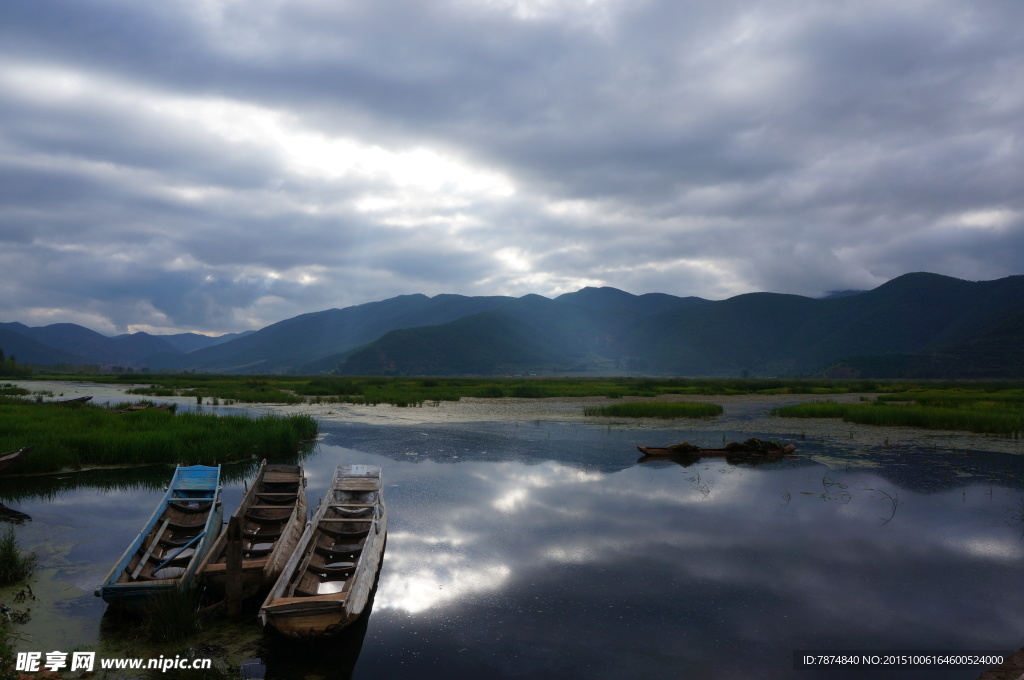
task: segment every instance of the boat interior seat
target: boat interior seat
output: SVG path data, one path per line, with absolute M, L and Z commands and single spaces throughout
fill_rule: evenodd
M 282 524 L 290 520 L 290 516 L 279 518 L 274 518 L 262 517 L 250 514 L 246 514 L 244 517 L 246 521 L 261 524 L 268 524 L 273 523 Z
M 170 520 L 168 520 L 167 526 L 171 531 L 178 532 L 198 532 L 203 530 L 205 526 L 205 521 L 203 522 L 192 524 L 187 524 Z
M 355 571 L 355 562 L 339 562 L 330 565 L 316 566 L 310 565 L 310 570 L 314 571 L 326 577 L 348 575 Z
M 356 540 L 369 534 L 369 527 L 363 528 L 334 528 L 322 525 L 318 528 L 321 532 L 337 539 L 347 539 Z
M 252 547 L 243 549 L 243 553 L 246 558 L 255 558 L 267 556 L 273 550 L 273 546 L 261 548 Z
M 251 540 L 264 540 L 269 541 L 277 539 L 281 537 L 283 532 L 279 530 L 275 531 L 266 532 L 247 530 L 242 529 L 243 538 Z
M 161 538 L 158 543 L 159 546 L 165 549 L 170 549 L 179 548 L 188 544 L 194 537 L 186 537 L 181 539 L 165 538 Z
M 355 544 L 337 544 L 330 547 L 316 547 L 315 552 L 320 555 L 327 557 L 344 555 L 349 556 L 354 556 L 359 554 L 362 550 L 362 546 Z

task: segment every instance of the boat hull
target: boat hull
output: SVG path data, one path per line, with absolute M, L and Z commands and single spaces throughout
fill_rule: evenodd
M 387 514 L 383 499 L 379 466 L 353 466 L 338 467 L 330 490 L 318 509 L 313 521 L 307 524 L 296 550 L 261 608 L 261 620 L 285 636 L 302 639 L 319 638 L 337 634 L 357 620 L 365 611 L 382 562 L 387 532 Z M 331 572 L 349 570 L 339 575 Z
M 242 530 L 241 599 L 251 598 L 271 588 L 296 548 L 305 526 L 307 506 L 303 468 L 298 465 L 268 465 L 264 463 L 252 485 L 233 516 L 238 518 Z M 198 576 L 200 582 L 219 594 L 226 593 L 228 576 L 226 564 L 227 534 L 223 531 L 199 567 Z M 260 540 L 266 535 L 274 535 L 273 539 Z
M 16 451 L 0 455 L 0 472 L 1 472 L 14 465 L 27 457 L 34 449 L 35 447 L 29 446 Z
M 150 602 L 154 596 L 171 591 L 185 591 L 193 586 L 196 571 L 220 532 L 223 520 L 223 508 L 219 498 L 219 467 L 194 466 L 184 467 L 179 466 L 164 497 L 143 529 L 112 568 L 95 593 L 109 604 L 124 609 L 140 609 Z

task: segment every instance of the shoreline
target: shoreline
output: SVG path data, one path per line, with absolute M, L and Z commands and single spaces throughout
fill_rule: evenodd
M 15 384 L 34 390 L 47 389 L 66 398 L 91 395 L 94 403 L 144 400 L 156 403 L 175 403 L 180 409 L 221 414 L 243 412 L 283 415 L 307 414 L 322 420 L 385 425 L 406 425 L 439 424 L 447 422 L 530 421 L 568 422 L 604 427 L 641 430 L 678 430 L 682 438 L 724 432 L 770 433 L 795 442 L 807 439 L 849 447 L 855 445 L 876 448 L 906 447 L 944 449 L 956 452 L 980 450 L 1024 455 L 1024 439 L 949 430 L 934 430 L 910 427 L 887 427 L 850 423 L 837 419 L 805 418 L 784 418 L 768 414 L 776 406 L 815 401 L 854 403 L 877 396 L 872 393 L 853 393 L 829 395 L 792 394 L 778 395 L 664 395 L 657 397 L 624 398 L 631 401 L 682 401 L 714 403 L 723 406 L 723 414 L 714 417 L 665 419 L 653 418 L 630 419 L 583 415 L 584 406 L 622 403 L 623 399 L 600 397 L 497 398 L 493 399 L 465 397 L 459 401 L 444 401 L 418 406 L 367 405 L 338 403 L 282 404 L 263 403 L 197 404 L 192 397 L 153 397 L 125 394 L 133 385 L 61 381 L 10 380 Z M 650 442 L 650 445 L 667 445 L 675 442 Z

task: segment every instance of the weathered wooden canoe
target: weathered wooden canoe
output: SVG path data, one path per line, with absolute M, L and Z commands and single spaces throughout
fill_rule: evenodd
M 363 613 L 381 563 L 386 538 L 387 516 L 382 491 L 381 468 L 369 465 L 338 466 L 331 484 L 312 521 L 308 523 L 297 548 L 261 607 L 260 617 L 264 625 L 270 625 L 286 636 L 298 638 L 316 638 L 338 633 L 357 619 Z
M 9 467 L 26 458 L 29 453 L 34 450 L 34 447 L 29 446 L 10 453 L 0 454 L 0 473 Z
M 85 396 L 81 397 L 51 402 L 60 405 L 76 405 L 85 403 L 91 400 L 93 396 Z
M 122 608 L 136 609 L 142 606 L 154 595 L 172 590 L 186 590 L 192 586 L 194 575 L 200 563 L 221 530 L 223 510 L 219 497 L 220 485 L 220 465 L 213 467 L 201 466 L 177 467 L 166 494 L 142 530 L 113 567 L 95 593 L 109 603 Z
M 294 552 L 306 522 L 307 504 L 303 468 L 299 465 L 267 464 L 264 460 L 254 481 L 233 516 L 238 518 L 241 528 L 241 599 L 249 598 L 271 587 L 280 575 L 285 564 Z M 227 580 L 227 532 L 222 532 L 202 562 L 197 573 L 199 581 L 218 593 L 225 593 Z

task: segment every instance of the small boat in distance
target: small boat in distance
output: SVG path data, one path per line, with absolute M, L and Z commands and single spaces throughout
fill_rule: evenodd
M 222 529 L 223 508 L 219 497 L 220 485 L 220 465 L 213 467 L 201 466 L 177 467 L 164 497 L 142 530 L 111 569 L 101 586 L 94 593 L 110 604 L 123 608 L 137 609 L 155 595 L 172 590 L 186 590 L 191 588 L 196 569 Z
M 338 466 L 331 484 L 313 519 L 307 525 L 296 550 L 260 609 L 260 617 L 264 625 L 270 625 L 284 635 L 296 638 L 316 638 L 336 634 L 355 621 L 364 611 L 380 567 L 386 540 L 387 516 L 382 494 L 381 468 L 370 465 Z
M 30 446 L 28 447 L 24 447 L 16 451 L 3 454 L 0 454 L 0 472 L 4 471 L 8 468 L 27 457 L 28 454 L 34 450 L 34 447 Z
M 81 397 L 55 401 L 50 403 L 67 406 L 70 405 L 76 405 L 85 403 L 91 400 L 93 396 L 84 396 Z
M 285 564 L 292 555 L 305 527 L 307 510 L 304 473 L 301 465 L 269 464 L 263 461 L 255 479 L 233 516 L 238 518 L 241 528 L 242 556 L 241 573 L 236 576 L 242 580 L 240 599 L 248 598 L 272 586 L 280 575 Z M 227 532 L 222 532 L 199 567 L 198 579 L 215 591 L 224 594 L 228 577 Z
M 779 442 L 762 440 L 755 438 L 751 438 L 742 443 L 731 442 L 718 449 L 703 448 L 684 442 L 666 447 L 655 447 L 637 446 L 638 450 L 647 456 L 692 458 L 711 457 L 727 457 L 731 458 L 754 457 L 768 458 L 775 457 L 783 457 L 793 453 L 797 447 L 793 444 L 783 445 Z

